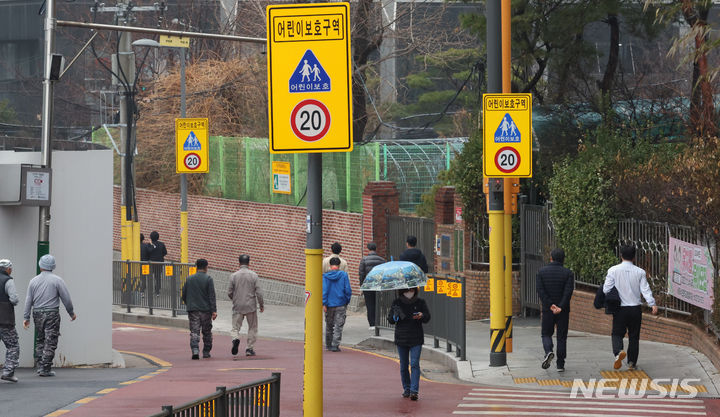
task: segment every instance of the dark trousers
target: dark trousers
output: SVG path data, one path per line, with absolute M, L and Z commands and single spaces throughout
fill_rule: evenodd
M 367 310 L 367 317 L 369 326 L 375 326 L 376 324 L 375 314 L 376 302 L 376 291 L 364 291 L 363 294 Z
M 553 345 L 552 336 L 557 326 L 557 350 L 556 354 L 557 358 L 557 367 L 562 368 L 564 366 L 567 350 L 567 341 L 569 322 L 569 311 L 564 310 L 557 314 L 553 314 L 552 311 L 542 311 L 541 330 L 541 336 L 544 350 L 546 354 L 553 351 Z
M 59 311 L 44 311 L 33 311 L 33 317 L 36 335 L 35 342 L 35 359 L 37 366 L 48 372 L 52 365 L 55 353 L 58 343 L 60 324 L 60 316 Z
M 202 334 L 203 346 L 203 352 L 207 353 L 211 352 L 213 339 L 212 334 L 212 312 L 194 311 L 189 311 L 188 315 L 190 334 L 190 346 L 193 353 L 199 350 L 199 343 Z
M 613 315 L 612 334 L 612 341 L 613 353 L 616 357 L 623 348 L 623 339 L 627 330 L 628 337 L 627 362 L 637 364 L 639 352 L 639 341 L 642 317 L 642 311 L 641 306 L 637 306 L 628 306 L 620 307 L 619 311 Z

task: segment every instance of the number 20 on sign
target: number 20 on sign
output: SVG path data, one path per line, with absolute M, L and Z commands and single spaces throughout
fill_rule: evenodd
M 532 177 L 532 99 L 531 94 L 483 94 L 483 172 L 486 177 Z

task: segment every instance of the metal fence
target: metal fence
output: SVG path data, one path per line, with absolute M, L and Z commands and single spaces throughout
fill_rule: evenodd
M 428 275 L 428 286 L 420 288 L 419 296 L 425 300 L 431 315 L 431 320 L 423 325 L 426 336 L 432 336 L 434 340 L 434 347 L 439 349 L 441 340 L 445 342 L 447 352 L 452 352 L 454 345 L 456 356 L 462 360 L 466 360 L 466 335 L 465 320 L 466 316 L 465 285 L 465 280 L 463 276 L 432 275 Z M 387 319 L 392 303 L 398 296 L 397 291 L 378 291 L 376 302 L 376 335 L 380 335 L 380 329 L 394 329 L 394 325 L 390 324 Z
M 169 405 L 162 406 L 162 411 L 149 417 L 265 417 L 278 417 L 280 413 L 280 387 L 281 373 L 273 373 L 272 377 L 232 388 L 218 387 L 216 392 L 183 405 L 176 407 Z
M 388 236 L 387 240 L 388 248 L 388 256 L 395 260 L 399 260 L 399 257 L 406 248 L 406 240 L 408 235 L 412 235 L 417 237 L 417 248 L 421 250 L 426 257 L 427 262 L 430 272 L 434 271 L 435 233 L 435 228 L 434 221 L 430 219 L 420 217 L 398 216 L 388 216 Z
M 646 271 L 648 280 L 659 308 L 668 313 L 690 314 L 698 308 L 669 294 L 667 285 L 669 236 L 688 242 L 709 247 L 717 265 L 718 254 L 716 248 L 716 242 L 706 234 L 691 227 L 687 226 L 633 219 L 623 219 L 618 222 L 618 241 L 614 251 L 619 254 L 620 245 L 631 244 L 637 248 L 635 263 Z M 521 289 L 524 308 L 540 309 L 540 301 L 536 293 L 535 283 L 537 270 L 547 262 L 549 253 L 557 244 L 548 206 L 521 204 L 521 236 L 522 282 Z M 577 283 L 596 288 L 603 283 L 580 276 L 576 276 Z
M 658 222 L 644 221 L 633 219 L 627 219 L 619 221 L 618 234 L 618 247 L 627 244 L 634 245 L 637 249 L 635 263 L 646 271 L 648 280 L 658 305 L 665 308 L 667 312 L 691 313 L 693 306 L 688 303 L 668 294 L 668 264 L 669 238 L 671 237 L 702 246 L 708 246 L 717 263 L 717 253 L 714 240 L 710 240 L 706 234 L 691 227 Z
M 154 309 L 171 310 L 173 316 L 185 313 L 186 309 L 180 298 L 180 292 L 188 276 L 195 274 L 195 268 L 193 264 L 128 261 L 113 261 L 113 304 L 126 306 L 128 312 L 131 312 L 133 307 L 147 308 L 151 315 Z
M 521 296 L 523 308 L 541 309 L 540 302 L 536 289 L 536 273 L 546 262 L 549 253 L 557 245 L 553 226 L 549 214 L 549 208 L 545 206 L 540 206 L 525 204 L 520 204 L 521 260 Z

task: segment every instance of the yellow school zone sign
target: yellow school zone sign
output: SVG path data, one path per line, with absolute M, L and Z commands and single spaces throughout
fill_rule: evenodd
M 208 139 L 209 123 L 207 118 L 175 118 L 176 136 L 176 173 L 207 173 L 209 170 L 209 154 L 208 150 L 209 146 Z
M 483 94 L 483 129 L 484 133 L 483 162 L 483 172 L 486 177 L 532 177 L 532 99 L 531 94 Z
M 352 113 L 349 3 L 311 3 L 267 6 L 268 87 L 270 153 L 322 152 L 347 152 L 352 150 Z

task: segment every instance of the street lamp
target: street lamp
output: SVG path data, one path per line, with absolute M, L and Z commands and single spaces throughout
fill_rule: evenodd
M 188 263 L 188 224 L 187 201 L 187 177 L 185 173 L 181 173 L 180 180 L 181 205 L 180 208 L 181 232 L 181 263 Z M 181 119 L 186 117 L 186 82 L 185 69 L 186 63 L 185 52 L 182 47 L 165 46 L 154 40 L 150 39 L 138 39 L 131 44 L 134 46 L 159 48 L 163 47 L 165 48 L 180 49 L 180 64 L 181 94 L 180 115 Z

